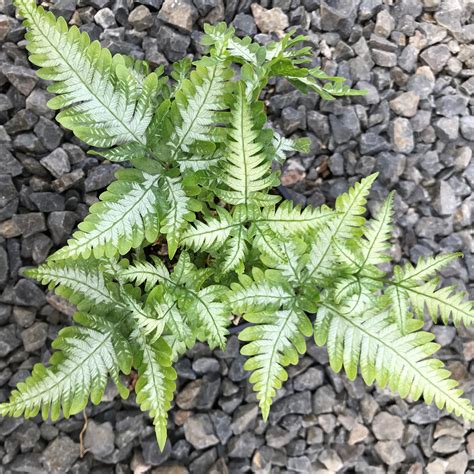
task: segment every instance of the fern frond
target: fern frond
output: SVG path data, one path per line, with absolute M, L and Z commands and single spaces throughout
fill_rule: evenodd
M 406 330 L 406 324 L 407 320 L 411 318 L 412 314 L 408 310 L 408 295 L 406 291 L 402 288 L 396 285 L 392 285 L 386 289 L 385 293 L 389 298 L 391 306 L 390 314 L 393 320 L 396 324 L 401 334 L 405 335 L 407 331 Z
M 253 196 L 259 192 L 271 188 L 275 183 L 275 177 L 271 172 L 271 163 L 264 151 L 264 144 L 259 139 L 260 132 L 254 128 L 254 122 L 251 110 L 246 97 L 243 82 L 237 84 L 237 91 L 234 104 L 231 110 L 231 127 L 228 133 L 228 141 L 226 145 L 228 152 L 225 156 L 225 163 L 221 179 L 233 192 L 232 205 L 242 204 L 246 206 L 253 203 Z
M 336 213 L 328 207 L 324 205 L 320 207 L 316 208 L 308 206 L 303 209 L 299 206 L 295 206 L 291 201 L 284 201 L 277 207 L 273 208 L 266 208 L 262 210 L 262 217 L 256 219 L 256 223 L 268 225 L 275 233 L 286 235 L 291 235 L 297 233 L 303 233 L 311 229 L 316 229 L 331 221 L 336 217 Z
M 306 257 L 302 254 L 307 250 L 304 247 L 302 251 L 297 247 L 296 241 L 282 241 L 280 245 L 284 257 L 282 261 L 277 264 L 276 268 L 281 271 L 284 280 L 296 285 L 301 286 L 303 272 L 306 262 Z
M 264 311 L 265 309 L 272 308 L 276 309 L 282 306 L 288 306 L 295 302 L 295 297 L 294 293 L 282 285 L 272 282 L 255 282 L 247 286 L 243 286 L 236 284 L 233 285 L 233 290 L 229 295 L 229 302 L 233 311 L 238 314 L 242 314 L 248 311 Z
M 210 141 L 211 131 L 217 122 L 216 114 L 226 108 L 225 102 L 221 99 L 225 91 L 225 84 L 230 72 L 223 61 L 216 58 L 208 60 L 207 67 L 199 64 L 191 74 L 189 78 L 182 81 L 181 88 L 176 94 L 176 103 L 181 106 L 175 108 L 175 113 L 180 117 L 180 121 L 176 124 L 175 138 L 171 145 L 175 148 L 174 156 L 176 157 L 179 149 L 187 153 L 191 145 L 198 141 Z
M 148 152 L 146 146 L 140 143 L 134 142 L 128 143 L 116 146 L 114 148 L 97 151 L 93 150 L 88 152 L 89 154 L 101 156 L 109 161 L 118 162 L 130 161 L 137 160 L 147 155 Z
M 188 208 L 189 199 L 184 191 L 180 178 L 172 178 L 164 175 L 163 182 L 167 195 L 168 210 L 162 222 L 162 227 L 161 232 L 167 235 L 168 252 L 171 259 L 174 255 L 178 247 L 179 240 L 186 222 L 185 218 L 189 211 Z
M 182 311 L 179 310 L 173 313 L 173 317 L 168 319 L 166 324 L 164 333 L 162 337 L 170 347 L 171 351 L 171 357 L 172 361 L 175 361 L 196 343 L 196 335 L 198 332 L 195 328 L 191 328 L 186 317 Z
M 221 247 L 227 240 L 232 230 L 236 227 L 241 226 L 241 222 L 234 222 L 231 215 L 223 208 L 217 208 L 218 213 L 218 217 L 212 218 L 208 218 L 206 222 L 197 221 L 190 225 L 187 230 L 183 233 L 181 240 L 181 244 L 195 251 L 215 250 Z
M 144 335 L 149 336 L 152 343 L 160 337 L 164 329 L 167 319 L 171 317 L 170 313 L 174 306 L 173 302 L 169 305 L 163 302 L 161 297 L 160 300 L 154 291 L 148 295 L 146 304 L 141 304 L 141 293 L 140 289 L 128 286 L 120 286 L 120 302 L 119 306 L 132 316 L 136 325 Z M 161 289 L 159 286 L 155 288 Z
M 375 173 L 357 183 L 345 193 L 339 196 L 336 200 L 335 209 L 338 214 L 334 231 L 334 237 L 341 239 L 348 239 L 360 236 L 361 232 L 361 228 L 365 222 L 363 215 L 366 211 L 365 207 L 366 199 L 371 187 L 377 176 Z
M 314 233 L 315 236 L 311 238 L 310 250 L 307 264 L 306 265 L 306 275 L 305 279 L 309 281 L 313 280 L 321 283 L 337 274 L 339 269 L 339 261 L 333 239 L 336 232 L 337 222 Z
M 335 207 L 336 215 L 333 220 L 319 230 L 312 233 L 309 261 L 307 265 L 307 280 L 316 279 L 326 279 L 337 273 L 338 256 L 336 252 L 338 247 L 343 248 L 344 241 L 352 239 L 359 239 L 363 232 L 361 229 L 365 222 L 363 215 L 365 211 L 366 198 L 373 182 L 376 178 L 377 174 L 373 174 L 357 183 L 345 193 L 341 195 L 337 198 Z
M 385 262 L 391 258 L 386 254 L 386 250 L 391 246 L 388 242 L 391 236 L 392 228 L 391 222 L 393 213 L 393 191 L 387 198 L 378 213 L 373 220 L 370 220 L 364 230 L 364 239 L 360 240 L 362 255 L 362 260 L 361 269 L 368 265 L 377 265 Z
M 243 226 L 238 226 L 233 234 L 226 243 L 222 251 L 222 258 L 218 259 L 217 264 L 221 273 L 225 274 L 240 267 L 244 262 L 248 249 L 246 241 L 247 231 Z
M 250 228 L 250 232 L 254 235 L 253 246 L 256 249 L 274 265 L 279 262 L 283 262 L 285 260 L 285 256 L 279 244 L 277 234 L 268 227 L 264 225 L 259 225 L 255 224 Z
M 94 404 L 98 404 L 103 396 L 109 376 L 113 379 L 122 397 L 126 398 L 129 392 L 121 382 L 119 376 L 120 371 L 127 374 L 130 372 L 132 356 L 128 342 L 118 329 L 117 323 L 105 318 L 81 313 L 77 313 L 74 320 L 83 326 L 68 327 L 61 330 L 58 337 L 53 343 L 54 353 L 50 360 L 50 366 L 47 368 L 40 364 L 35 365 L 31 376 L 18 384 L 17 389 L 13 391 L 9 401 L 0 405 L 0 415 L 34 417 L 41 411 L 44 420 L 51 414 L 52 421 L 59 418 L 61 410 L 66 418 L 83 410 L 90 398 Z
M 169 281 L 170 279 L 169 271 L 161 260 L 157 256 L 152 255 L 153 264 L 146 261 L 134 260 L 133 263 L 125 267 L 121 267 L 115 277 L 126 282 L 133 282 L 137 287 L 145 283 L 145 292 L 149 292 L 154 286 L 165 281 Z
M 254 325 L 243 330 L 239 335 L 239 339 L 248 343 L 241 348 L 241 353 L 250 357 L 244 364 L 245 369 L 252 372 L 249 380 L 257 394 L 263 418 L 267 419 L 272 401 L 277 389 L 281 388 L 282 384 L 288 377 L 285 367 L 291 364 L 297 364 L 300 354 L 304 354 L 306 350 L 305 337 L 312 335 L 312 326 L 308 317 L 299 309 L 294 307 L 275 312 L 267 311 L 246 313 L 244 319 Z
M 327 345 L 330 365 L 334 371 L 339 372 L 343 366 L 350 380 L 355 378 L 359 367 L 363 379 L 369 385 L 375 382 L 383 389 L 386 385 L 394 392 L 398 391 L 401 397 L 411 396 L 416 401 L 422 396 L 427 404 L 434 402 L 438 408 L 452 412 L 469 420 L 474 419 L 474 410 L 467 399 L 461 398 L 462 390 L 455 387 L 459 384 L 454 380 L 448 378 L 450 374 L 439 360 L 429 358 L 438 348 L 437 344 L 431 342 L 435 336 L 425 332 L 417 331 L 422 326 L 422 322 L 414 320 L 407 321 L 407 335 L 402 335 L 395 324 L 389 322 L 385 311 L 375 314 L 367 311 L 359 315 L 349 314 L 334 306 L 325 305 L 318 311 L 314 330 L 317 345 Z
M 71 264 L 63 261 L 58 262 L 51 262 L 45 263 L 34 269 L 30 269 L 25 272 L 25 275 L 38 281 L 44 285 L 48 285 L 48 289 L 54 289 L 57 294 L 66 298 L 74 304 L 82 311 L 96 305 L 105 305 L 116 306 L 119 302 L 117 292 L 110 283 L 106 284 L 103 274 L 97 266 L 89 265 L 85 262 Z
M 412 286 L 400 285 L 403 290 L 407 293 L 417 315 L 423 319 L 425 305 L 434 322 L 438 321 L 439 316 L 443 323 L 447 325 L 451 317 L 456 327 L 459 326 L 462 321 L 466 327 L 474 323 L 474 302 L 465 300 L 465 294 L 462 292 L 457 292 L 454 286 L 442 287 L 438 289 L 439 280 L 435 279 L 420 286 Z
M 290 152 L 296 152 L 307 153 L 309 150 L 309 139 L 302 138 L 296 139 L 290 139 L 283 136 L 276 132 L 274 132 L 272 143 L 273 148 L 274 146 L 274 159 L 282 164 L 286 160 L 287 156 L 286 154 Z
M 161 451 L 163 451 L 165 446 L 167 435 L 167 423 L 168 413 L 176 386 L 175 381 L 177 376 L 175 371 L 172 367 L 171 350 L 162 338 L 151 344 L 141 333 L 135 333 L 132 335 L 136 346 L 137 359 L 136 364 L 138 372 L 138 380 L 135 387 L 136 395 L 136 400 L 142 411 L 148 411 L 153 420 L 156 437 Z
M 263 48 L 256 43 L 252 43 L 250 37 L 245 37 L 241 39 L 236 37 L 229 39 L 227 45 L 227 49 L 233 58 L 250 64 L 254 66 L 258 66 L 262 59 L 265 59 L 265 48 Z M 264 57 L 259 59 L 258 55 L 262 56 L 262 51 Z
M 141 84 L 127 66 L 124 58 L 119 55 L 113 57 L 107 49 L 102 49 L 97 41 L 91 43 L 89 37 L 75 26 L 69 29 L 63 18 L 56 19 L 52 13 L 45 13 L 42 7 L 37 7 L 34 0 L 17 0 L 15 3 L 28 29 L 27 37 L 31 63 L 40 67 L 38 74 L 43 79 L 56 81 L 48 90 L 58 95 L 47 104 L 53 109 L 66 108 L 55 117 L 64 126 L 70 129 L 81 139 L 91 145 L 105 147 L 128 142 L 143 143 L 146 129 L 152 117 L 158 85 L 158 76 L 154 73 L 150 73 Z
M 438 271 L 453 261 L 462 256 L 462 253 L 459 252 L 455 253 L 451 253 L 441 254 L 433 257 L 431 256 L 425 258 L 421 256 L 418 260 L 415 267 L 408 261 L 403 267 L 395 267 L 394 272 L 394 279 L 396 283 L 407 284 L 409 285 L 422 283 L 435 276 Z
M 211 348 L 219 347 L 224 350 L 228 333 L 228 327 L 230 323 L 230 312 L 225 301 L 225 291 L 224 287 L 216 285 L 212 285 L 201 290 L 193 295 L 191 305 L 187 314 L 192 314 L 193 318 L 197 319 L 206 331 L 206 337 Z
M 122 170 L 118 175 L 118 180 L 112 183 L 100 197 L 102 201 L 91 205 L 90 213 L 79 226 L 79 230 L 74 233 L 67 245 L 51 256 L 52 260 L 75 259 L 79 257 L 86 258 L 93 254 L 97 259 L 103 256 L 112 257 L 118 254 L 124 255 L 132 248 L 138 247 L 143 241 L 154 242 L 158 236 L 160 209 L 161 203 L 157 188 L 159 176 L 140 172 L 136 170 Z

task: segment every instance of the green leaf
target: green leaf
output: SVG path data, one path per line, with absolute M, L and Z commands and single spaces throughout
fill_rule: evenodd
M 254 196 L 261 191 L 267 190 L 275 184 L 275 178 L 271 171 L 271 163 L 264 149 L 265 145 L 260 138 L 261 132 L 254 127 L 253 114 L 244 92 L 244 86 L 241 81 L 237 87 L 237 91 L 231 113 L 231 124 L 226 149 L 225 160 L 220 179 L 232 192 L 232 205 L 242 204 L 247 206 L 253 203 Z
M 229 296 L 229 301 L 234 312 L 240 314 L 252 311 L 263 311 L 268 308 L 278 308 L 283 305 L 287 305 L 294 302 L 295 296 L 293 292 L 281 285 L 268 282 L 254 282 L 245 287 L 235 284 L 233 286 L 233 291 Z
M 52 289 L 59 295 L 68 299 L 81 310 L 86 310 L 94 306 L 101 305 L 115 306 L 120 303 L 117 288 L 106 282 L 103 274 L 98 266 L 93 262 L 72 262 L 61 261 L 45 263 L 34 269 L 30 269 L 25 272 L 26 276 L 33 278 Z
M 367 226 L 364 229 L 364 237 L 361 241 L 362 256 L 361 269 L 368 265 L 377 265 L 385 262 L 391 258 L 385 253 L 390 247 L 389 241 L 392 231 L 392 227 L 391 223 L 393 212 L 393 193 L 390 193 L 388 197 L 377 214 L 374 220 L 369 221 Z
M 162 232 L 167 235 L 168 251 L 171 259 L 175 254 L 179 243 L 180 237 L 186 224 L 186 220 L 185 218 L 188 213 L 189 198 L 186 195 L 182 186 L 182 181 L 178 178 L 173 178 L 166 176 L 163 177 L 163 182 L 167 195 L 168 210 L 162 222 Z
M 273 208 L 266 208 L 262 210 L 262 217 L 255 219 L 257 223 L 269 226 L 272 230 L 278 234 L 289 235 L 306 232 L 312 229 L 317 229 L 328 223 L 336 217 L 336 214 L 326 206 L 315 208 L 308 206 L 303 209 L 299 206 L 295 206 L 291 201 L 284 201 L 277 207 Z
M 407 293 L 416 313 L 422 318 L 424 313 L 425 305 L 429 314 L 434 322 L 438 321 L 439 316 L 444 324 L 448 324 L 451 318 L 455 325 L 458 326 L 463 322 L 466 327 L 474 323 L 474 302 L 465 300 L 465 294 L 462 292 L 457 292 L 454 286 L 444 287 L 437 289 L 439 282 L 437 278 L 420 286 L 409 287 L 404 285 L 400 285 L 403 290 Z
M 171 403 L 176 386 L 175 382 L 176 378 L 176 373 L 172 367 L 171 350 L 164 340 L 160 339 L 154 343 L 150 343 L 140 332 L 134 335 L 134 340 L 137 350 L 137 357 L 136 366 L 138 370 L 138 380 L 135 387 L 136 395 L 136 400 L 142 411 L 148 411 L 153 420 L 157 442 L 162 452 L 165 446 L 167 435 L 167 424 L 168 412 L 171 407 Z
M 65 21 L 61 16 L 57 21 L 52 13 L 47 13 L 32 0 L 15 0 L 19 13 L 24 17 L 28 32 L 26 36 L 31 62 L 40 67 L 38 74 L 42 79 L 56 81 L 48 89 L 58 95 L 47 104 L 54 109 L 64 108 L 55 118 L 64 126 L 70 129 L 82 140 L 91 145 L 102 147 L 109 147 L 116 144 L 131 142 L 143 143 L 146 129 L 152 118 L 155 97 L 158 91 L 158 79 L 156 74 L 152 73 L 143 80 L 129 70 L 123 57 L 119 55 L 113 57 L 107 49 L 102 49 L 97 41 L 91 43 L 87 33 L 81 33 L 75 25 L 69 30 Z
M 61 410 L 66 418 L 83 410 L 91 397 L 93 404 L 98 404 L 103 396 L 109 376 L 113 379 L 123 399 L 128 396 L 128 390 L 119 379 L 119 372 L 130 373 L 132 355 L 127 340 L 119 331 L 117 323 L 105 317 L 78 313 L 75 318 L 83 327 L 75 326 L 62 329 L 52 346 L 56 351 L 51 358 L 49 368 L 37 363 L 34 367 L 32 374 L 13 391 L 9 401 L 0 405 L 0 415 L 34 417 L 41 411 L 44 420 L 51 414 L 52 420 L 58 420 Z
M 305 353 L 306 349 L 305 337 L 312 335 L 311 323 L 303 311 L 293 308 L 272 312 L 268 310 L 260 312 L 253 311 L 244 315 L 245 319 L 254 324 L 240 332 L 239 339 L 249 343 L 241 348 L 241 353 L 249 357 L 243 367 L 252 372 L 249 380 L 253 385 L 253 389 L 257 392 L 257 396 L 264 420 L 268 418 L 269 410 L 277 389 L 281 388 L 282 384 L 288 377 L 285 366 L 298 364 L 299 354 Z
M 388 386 L 393 392 L 397 392 L 404 398 L 410 395 L 415 401 L 422 397 L 427 404 L 434 402 L 438 408 L 444 409 L 468 420 L 474 419 L 474 410 L 468 400 L 461 398 L 462 390 L 456 388 L 458 384 L 455 380 L 448 378 L 450 374 L 439 360 L 428 358 L 437 350 L 438 345 L 431 342 L 435 336 L 425 332 L 417 331 L 422 323 L 412 320 L 407 322 L 407 335 L 401 334 L 396 325 L 390 322 L 385 311 L 377 313 L 366 311 L 359 314 L 355 314 L 333 305 L 325 304 L 318 312 L 314 328 L 316 343 L 320 345 L 327 344 L 330 365 L 334 371 L 339 372 L 343 366 L 350 379 L 355 379 L 359 367 L 363 379 L 369 385 L 375 382 L 382 388 Z
M 227 327 L 230 325 L 230 313 L 228 308 L 224 301 L 224 288 L 216 285 L 203 288 L 193 296 L 191 306 L 187 314 L 193 314 L 205 329 L 206 333 L 206 338 L 211 348 L 219 347 L 224 350 L 228 333 Z
M 218 218 L 208 218 L 206 222 L 197 221 L 186 230 L 182 235 L 181 244 L 196 251 L 206 251 L 218 249 L 224 245 L 230 235 L 232 229 L 241 225 L 240 222 L 233 222 L 232 216 L 223 208 L 217 208 Z
M 145 283 L 145 291 L 148 292 L 158 283 L 168 282 L 170 279 L 169 271 L 161 260 L 157 257 L 152 255 L 153 264 L 146 261 L 134 260 L 132 264 L 119 268 L 116 277 L 121 280 L 127 282 L 134 282 L 135 285 L 139 286 Z
M 157 186 L 160 176 L 140 172 L 136 170 L 123 170 L 118 174 L 119 179 L 111 184 L 105 193 L 100 196 L 101 201 L 91 206 L 90 213 L 79 226 L 79 230 L 74 233 L 67 245 L 51 256 L 53 260 L 75 259 L 79 257 L 86 258 L 93 254 L 97 259 L 103 256 L 112 257 L 118 254 L 124 255 L 133 248 L 138 248 L 144 241 L 154 242 L 158 235 L 162 202 L 158 192 Z
M 409 285 L 422 283 L 435 276 L 438 271 L 453 261 L 462 256 L 462 254 L 458 252 L 459 253 L 449 253 L 443 254 L 433 257 L 432 256 L 424 258 L 423 256 L 419 258 L 415 267 L 408 262 L 402 268 L 398 267 L 395 267 L 395 282 Z

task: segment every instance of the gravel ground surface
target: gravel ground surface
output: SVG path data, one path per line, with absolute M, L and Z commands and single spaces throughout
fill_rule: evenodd
M 346 76 L 354 87 L 369 89 L 367 96 L 322 103 L 316 96 L 303 97 L 281 80 L 271 86 L 267 103 L 272 122 L 287 135 L 308 135 L 313 142 L 310 155 L 290 157 L 284 168 L 281 193 L 301 203 L 330 203 L 357 179 L 376 170 L 381 173 L 368 206 L 371 210 L 394 188 L 397 224 L 392 252 L 396 261 L 410 260 L 439 251 L 463 251 L 466 257 L 443 271 L 444 279 L 473 292 L 474 266 L 472 231 L 474 164 L 471 160 L 474 140 L 474 4 L 469 0 L 267 0 L 254 7 L 249 0 L 109 0 L 59 0 L 51 9 L 114 51 L 146 59 L 156 66 L 199 52 L 202 22 L 231 21 L 239 33 L 266 42 L 271 32 L 295 24 L 315 45 L 315 62 L 328 72 Z M 433 408 L 400 400 L 387 392 L 367 387 L 360 381 L 352 382 L 328 370 L 326 352 L 310 344 L 308 353 L 290 372 L 290 378 L 274 406 L 268 424 L 261 422 L 234 335 L 225 354 L 199 345 L 178 363 L 179 385 L 169 427 L 170 441 L 163 454 L 158 451 L 149 418 L 138 410 L 134 400 L 120 401 L 114 388 L 108 388 L 103 404 L 87 409 L 88 422 L 84 438 L 85 456 L 81 458 L 79 439 L 85 422 L 82 414 L 53 424 L 40 420 L 0 419 L 0 472 L 63 473 L 234 473 L 333 472 L 434 474 L 474 472 L 474 434 L 468 425 Z M 48 360 L 51 342 L 61 327 L 70 322 L 71 308 L 30 281 L 17 276 L 22 266 L 39 264 L 57 247 L 63 244 L 105 186 L 109 185 L 118 166 L 86 154 L 87 149 L 54 121 L 54 113 L 45 107 L 49 94 L 26 60 L 22 27 L 9 0 L 0 0 L 0 293 L 0 400 L 29 372 L 35 362 Z M 442 348 L 440 355 L 472 399 L 474 391 L 474 332 L 435 325 L 433 329 Z

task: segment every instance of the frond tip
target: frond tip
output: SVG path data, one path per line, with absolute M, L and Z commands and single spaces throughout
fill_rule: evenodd
M 347 313 L 341 308 L 334 305 L 324 305 L 318 312 L 315 324 L 315 338 L 318 345 L 327 344 L 329 359 L 331 368 L 338 373 L 343 367 L 350 379 L 355 379 L 359 366 L 363 380 L 369 385 L 375 382 L 383 389 L 386 385 L 394 392 L 398 392 L 403 399 L 410 395 L 416 402 L 421 396 L 428 405 L 434 402 L 439 409 L 444 409 L 468 420 L 474 420 L 474 409 L 467 399 L 461 398 L 462 390 L 457 388 L 458 382 L 449 378 L 450 373 L 444 367 L 442 362 L 429 357 L 440 347 L 431 341 L 435 338 L 431 333 L 419 331 L 423 324 L 420 320 L 410 320 L 406 322 L 407 335 L 401 334 L 396 325 L 390 322 L 385 311 L 375 314 L 369 310 L 357 315 Z
M 65 109 L 58 114 L 57 119 L 63 126 L 70 129 L 81 139 L 91 145 L 105 148 L 114 145 L 129 142 L 144 143 L 144 136 L 153 114 L 158 86 L 158 77 L 154 72 L 145 78 L 140 78 L 127 68 L 126 59 L 120 55 L 112 56 L 108 50 L 101 48 L 98 41 L 91 42 L 87 34 L 81 33 L 75 25 L 69 29 L 63 17 L 56 19 L 52 13 L 47 13 L 32 0 L 16 0 L 15 4 L 28 29 L 26 36 L 31 62 L 40 67 L 38 74 L 42 79 L 56 81 L 48 90 L 58 95 L 47 104 L 54 109 Z
M 298 364 L 299 354 L 304 354 L 306 350 L 305 337 L 312 335 L 312 327 L 309 319 L 302 311 L 294 307 L 287 309 L 283 309 L 276 312 L 266 311 L 255 313 L 246 313 L 245 320 L 253 324 L 239 334 L 239 339 L 248 343 L 242 348 L 241 353 L 249 357 L 243 368 L 251 372 L 249 380 L 257 394 L 263 419 L 267 420 L 272 402 L 276 394 L 276 390 L 282 387 L 283 382 L 287 380 L 288 376 L 285 367 L 291 364 Z
M 167 414 L 171 406 L 171 402 L 175 388 L 176 371 L 171 367 L 171 351 L 167 344 L 162 340 L 150 344 L 142 334 L 135 334 L 135 340 L 136 348 L 138 359 L 137 365 L 138 369 L 138 380 L 135 388 L 137 396 L 136 398 L 137 402 L 140 406 L 141 410 L 148 411 L 153 420 L 157 441 L 160 448 L 163 452 L 167 437 Z
M 102 398 L 109 376 L 113 379 L 123 399 L 129 396 L 128 389 L 120 382 L 119 371 L 129 374 L 132 361 L 132 355 L 128 342 L 116 328 L 113 322 L 101 317 L 77 313 L 74 319 L 83 326 L 75 326 L 62 329 L 52 347 L 57 350 L 50 359 L 50 364 L 47 368 L 41 364 L 36 364 L 30 377 L 18 384 L 17 389 L 13 391 L 9 401 L 0 405 L 0 415 L 34 417 L 41 411 L 44 420 L 51 414 L 52 421 L 58 419 L 61 410 L 66 418 L 79 412 L 84 409 L 90 398 L 94 404 L 98 404 Z

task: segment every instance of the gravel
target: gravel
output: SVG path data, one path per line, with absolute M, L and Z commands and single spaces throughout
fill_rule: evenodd
M 274 33 L 295 25 L 314 48 L 313 66 L 347 77 L 350 86 L 368 91 L 368 95 L 324 103 L 315 94 L 303 95 L 281 80 L 271 81 L 271 93 L 264 97 L 272 124 L 288 136 L 309 136 L 312 150 L 307 156 L 292 155 L 282 169 L 281 193 L 301 204 L 329 204 L 354 181 L 376 170 L 381 174 L 367 205 L 372 213 L 391 190 L 396 191 L 393 256 L 397 264 L 441 251 L 463 251 L 465 258 L 443 271 L 444 278 L 474 296 L 474 248 L 472 244 L 474 165 L 472 158 L 474 139 L 474 59 L 472 8 L 459 0 L 401 0 L 393 3 L 376 0 L 266 0 L 253 5 L 248 0 L 138 0 L 134 2 L 98 0 L 58 0 L 51 9 L 112 50 L 150 61 L 154 67 L 203 51 L 198 42 L 204 21 L 233 23 L 239 35 L 251 35 L 264 44 Z M 83 437 L 85 456 L 80 458 L 80 434 L 85 422 L 83 413 L 53 423 L 39 419 L 0 419 L 0 472 L 67 473 L 98 472 L 171 474 L 208 473 L 352 472 L 463 473 L 474 472 L 474 435 L 468 425 L 432 406 L 402 400 L 397 396 L 330 371 L 326 352 L 308 340 L 308 354 L 289 370 L 289 379 L 278 393 L 267 423 L 262 420 L 243 365 L 237 338 L 233 336 L 225 353 L 198 345 L 177 364 L 178 388 L 169 423 L 169 440 L 163 453 L 158 451 L 150 419 L 140 412 L 133 398 L 123 402 L 112 384 L 107 385 L 102 405 L 87 407 L 88 424 Z M 26 59 L 24 31 L 9 0 L 0 3 L 0 352 L 0 401 L 27 375 L 36 362 L 47 360 L 55 334 L 71 321 L 71 306 L 18 274 L 21 267 L 39 264 L 68 238 L 121 166 L 87 154 L 88 148 L 59 126 L 46 104 L 52 96 Z M 459 379 L 467 397 L 473 397 L 474 350 L 472 330 L 428 324 L 441 347 L 440 356 Z

